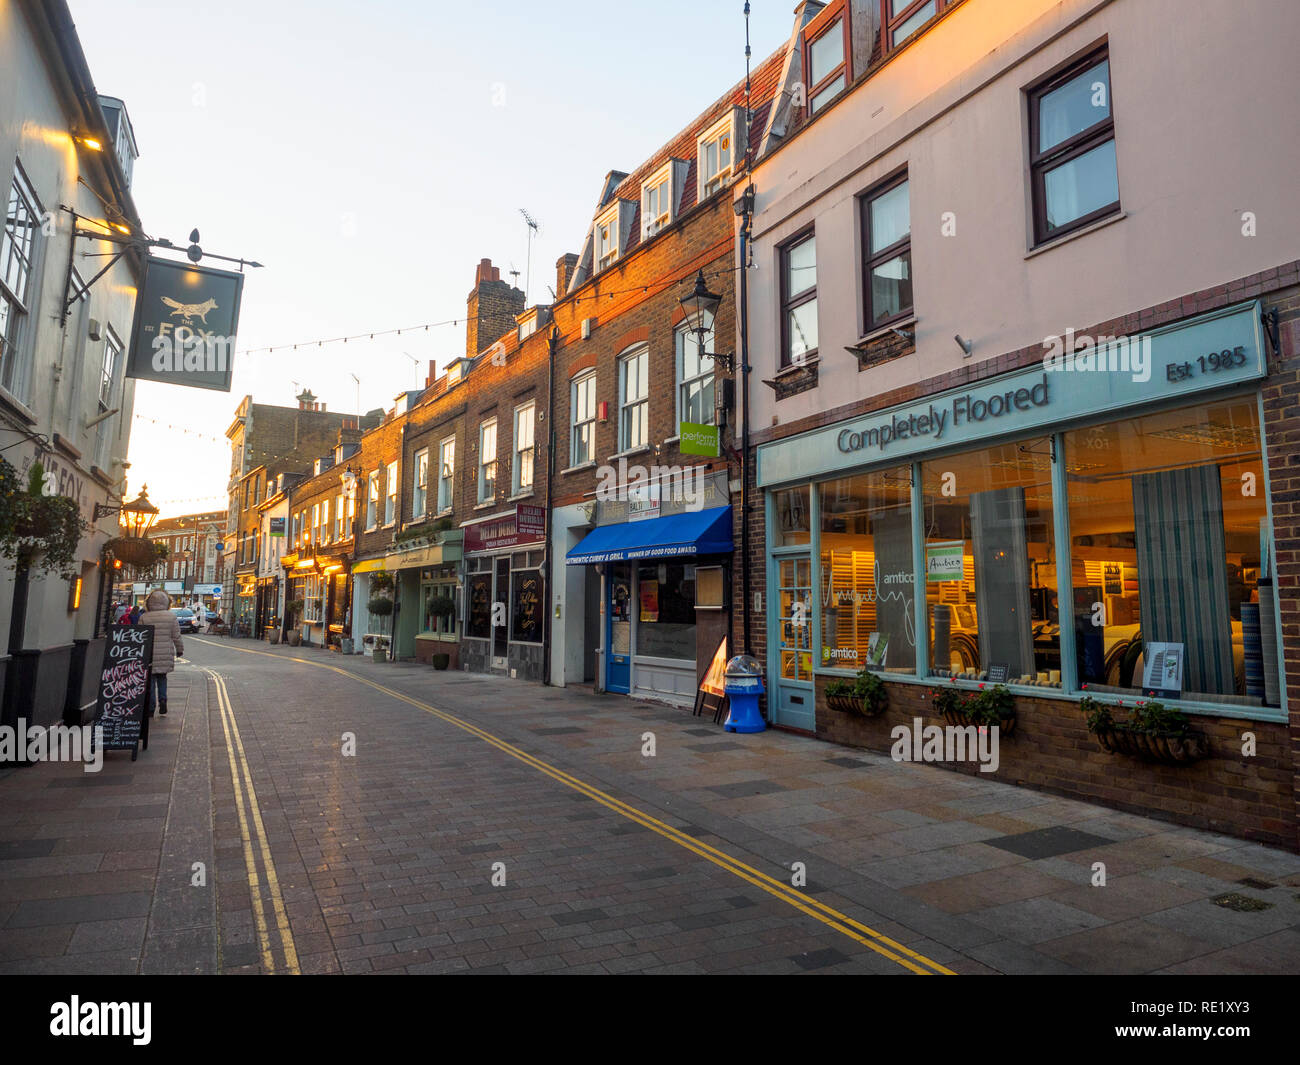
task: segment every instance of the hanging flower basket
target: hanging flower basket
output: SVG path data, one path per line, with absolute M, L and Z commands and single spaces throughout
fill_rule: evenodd
M 121 560 L 124 564 L 140 568 L 151 568 L 160 561 L 159 547 L 163 547 L 162 558 L 166 553 L 165 545 L 145 538 L 122 536 L 109 540 L 104 548 L 113 554 L 114 558 Z
M 878 717 L 888 708 L 888 695 L 883 681 L 869 670 L 863 669 L 854 681 L 831 681 L 825 688 L 826 705 L 832 710 L 862 717 Z
M 1186 715 L 1155 701 L 1139 701 L 1127 720 L 1115 721 L 1111 705 L 1086 696 L 1079 705 L 1086 715 L 1087 727 L 1097 738 L 1102 749 L 1114 754 L 1123 754 L 1147 762 L 1171 765 L 1188 765 L 1206 758 L 1210 754 L 1208 738 L 1201 732 L 1191 729 Z
M 0 556 L 12 558 L 19 564 L 33 570 L 55 573 L 70 579 L 78 572 L 77 553 L 81 538 L 88 528 L 75 502 L 66 496 L 45 494 L 45 473 L 41 462 L 32 463 L 25 491 L 14 467 L 0 457 Z
M 933 706 L 949 725 L 960 727 L 997 725 L 1000 737 L 1009 738 L 1014 735 L 1017 721 L 1014 700 L 1007 688 L 1001 684 L 986 689 L 982 684 L 978 691 L 968 693 L 954 686 L 946 686 L 930 692 Z

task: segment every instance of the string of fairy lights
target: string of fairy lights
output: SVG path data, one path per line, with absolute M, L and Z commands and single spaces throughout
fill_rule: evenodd
M 378 329 L 350 335 L 283 343 L 241 350 L 241 355 L 270 354 L 278 351 L 295 351 L 301 348 L 322 348 L 327 345 L 369 341 L 386 337 L 420 333 L 447 326 L 457 327 L 465 323 L 466 317 L 462 317 L 398 328 Z M 691 281 L 702 272 L 706 280 L 728 275 L 738 271 L 739 265 L 711 270 L 693 270 L 679 277 L 658 280 L 622 289 L 610 289 L 572 297 L 573 306 L 580 306 L 584 302 L 598 303 L 605 299 L 612 300 L 619 295 L 646 294 Z

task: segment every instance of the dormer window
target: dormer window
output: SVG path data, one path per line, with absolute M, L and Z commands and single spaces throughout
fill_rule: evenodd
M 952 0 L 881 0 L 883 6 L 882 33 L 884 40 L 884 51 L 890 51 L 904 43 L 942 10 L 952 5 Z
M 724 187 L 731 178 L 738 148 L 736 144 L 737 114 L 738 109 L 731 109 L 726 117 L 709 129 L 697 139 L 698 183 L 698 199 L 703 200 Z
M 815 114 L 825 105 L 845 90 L 851 78 L 849 57 L 851 53 L 849 15 L 845 0 L 837 0 L 826 7 L 806 28 L 804 36 L 804 64 L 809 115 Z
M 671 178 L 670 171 L 666 171 L 656 184 L 646 186 L 643 197 L 644 236 L 648 237 L 653 235 L 670 223 L 672 214 L 671 191 Z
M 613 211 L 597 221 L 596 226 L 596 245 L 595 252 L 598 270 L 603 270 L 616 261 L 619 255 L 619 238 L 618 215 L 617 211 Z

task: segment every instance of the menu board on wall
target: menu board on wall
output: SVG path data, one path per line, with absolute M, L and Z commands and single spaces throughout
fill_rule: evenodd
M 491 587 L 492 575 L 489 573 L 471 574 L 467 581 L 468 615 L 466 635 L 472 638 L 487 639 L 491 637 Z
M 659 584 L 658 580 L 642 578 L 639 585 L 640 605 L 639 622 L 657 622 L 659 618 Z
M 100 680 L 95 725 L 102 729 L 101 747 L 106 750 L 118 749 L 131 750 L 135 760 L 144 720 L 153 647 L 154 628 L 147 625 L 115 625 L 109 626 Z

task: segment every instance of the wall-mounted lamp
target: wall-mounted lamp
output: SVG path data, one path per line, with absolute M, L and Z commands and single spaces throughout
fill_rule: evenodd
M 103 143 L 97 138 L 86 134 L 74 133 L 72 138 L 77 142 L 92 151 L 99 152 L 103 152 Z

